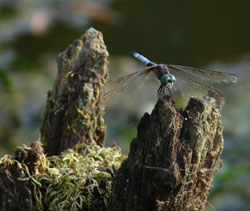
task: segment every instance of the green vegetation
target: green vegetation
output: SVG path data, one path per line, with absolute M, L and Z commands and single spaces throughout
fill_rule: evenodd
M 0 165 L 7 165 L 14 166 L 18 161 L 17 165 L 22 175 L 18 180 L 23 181 L 29 181 L 33 187 L 30 191 L 31 197 L 33 197 L 35 206 L 39 210 L 82 210 L 85 208 L 90 208 L 107 205 L 107 200 L 110 196 L 112 187 L 112 178 L 126 156 L 122 154 L 120 148 L 116 146 L 107 148 L 103 148 L 99 146 L 86 146 L 83 153 L 79 153 L 73 150 L 68 150 L 60 156 L 56 156 L 48 157 L 43 153 L 43 149 L 39 150 L 39 158 L 36 162 L 33 170 L 31 170 L 29 162 L 25 162 L 25 159 L 21 162 L 11 158 L 9 155 L 5 155 L 0 161 Z M 32 148 L 24 146 L 20 149 L 27 152 Z

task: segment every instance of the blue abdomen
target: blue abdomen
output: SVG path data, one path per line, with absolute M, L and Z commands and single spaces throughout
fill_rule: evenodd
M 154 64 L 156 63 L 152 62 L 148 59 L 142 55 L 136 52 L 131 52 L 131 55 L 142 62 L 143 63 L 147 65 L 147 66 L 151 66 L 156 65 Z

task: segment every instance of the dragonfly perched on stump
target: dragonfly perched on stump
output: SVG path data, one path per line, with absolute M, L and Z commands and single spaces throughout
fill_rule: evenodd
M 171 97 L 173 98 L 173 93 L 172 95 L 171 89 L 176 84 L 178 88 L 182 87 L 183 88 L 189 87 L 193 90 L 214 92 L 218 95 L 224 96 L 220 92 L 216 90 L 209 85 L 206 85 L 210 82 L 215 83 L 236 83 L 238 79 L 236 75 L 229 73 L 215 71 L 209 70 L 198 69 L 196 68 L 178 65 L 164 64 L 157 64 L 151 61 L 142 55 L 136 52 L 132 52 L 131 55 L 143 63 L 147 66 L 146 68 L 124 76 L 118 78 L 110 81 L 107 83 L 104 89 L 104 100 L 105 104 L 111 103 L 116 98 L 121 97 L 127 95 L 131 92 L 138 88 L 142 88 L 145 80 L 152 71 L 160 82 L 160 86 L 157 92 L 158 97 L 166 94 L 165 90 L 167 89 Z

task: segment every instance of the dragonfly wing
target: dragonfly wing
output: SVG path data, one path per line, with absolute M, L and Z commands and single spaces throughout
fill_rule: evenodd
M 211 88 L 210 87 L 203 84 L 191 77 L 188 77 L 179 72 L 174 72 L 174 71 L 172 72 L 176 78 L 176 84 L 179 89 L 183 92 L 190 92 L 191 90 L 204 91 L 206 92 L 207 91 Z
M 191 75 L 191 77 L 199 80 L 213 82 L 218 83 L 222 82 L 229 83 L 231 82 L 236 83 L 238 79 L 236 75 L 229 73 L 220 72 L 216 71 L 199 69 L 195 68 L 177 65 L 168 65 L 168 67 L 173 74 L 180 72 L 186 75 L 189 75 L 189 78 Z
M 208 94 L 209 92 L 216 93 L 217 97 L 218 95 L 218 100 L 220 97 L 222 102 L 224 99 L 223 95 L 218 91 L 200 81 L 197 77 L 194 77 L 183 73 L 179 71 L 175 71 L 174 69 L 170 68 L 169 68 L 172 74 L 174 74 L 176 78 L 176 85 L 178 89 L 180 89 L 184 99 L 187 100 L 188 100 L 191 95 L 195 93 L 196 94 Z
M 148 75 L 155 68 L 151 67 L 149 67 L 142 70 L 123 76 L 118 78 L 114 80 L 109 81 L 106 85 L 104 89 L 104 94 L 103 96 L 105 105 L 115 104 L 118 100 L 125 97 L 130 93 L 142 87 Z

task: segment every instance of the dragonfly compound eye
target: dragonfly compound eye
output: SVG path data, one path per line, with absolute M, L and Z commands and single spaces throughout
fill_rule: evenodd
M 172 83 L 175 84 L 176 82 L 175 76 L 170 74 L 169 76 Z
M 161 81 L 161 85 L 164 86 L 173 86 L 175 84 L 176 80 L 174 76 L 174 75 L 169 74 L 171 75 L 165 74 L 166 75 L 162 76 Z
M 169 83 L 170 77 L 170 76 L 166 74 L 162 76 L 161 79 L 161 85 L 165 86 Z

